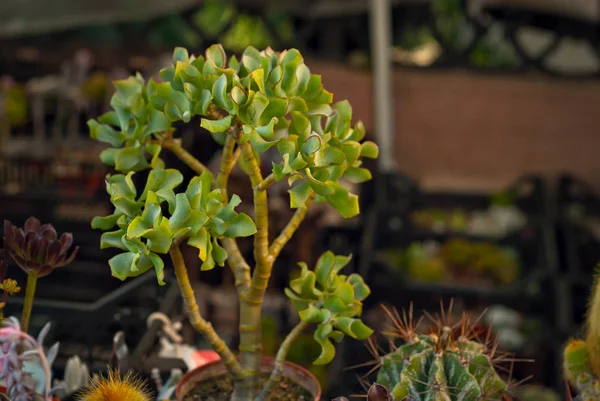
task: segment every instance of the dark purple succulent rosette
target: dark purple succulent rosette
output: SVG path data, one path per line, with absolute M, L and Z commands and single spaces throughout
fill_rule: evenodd
M 28 274 L 35 271 L 38 277 L 42 277 L 51 273 L 53 269 L 64 266 L 73 261 L 80 247 L 75 247 L 70 256 L 67 254 L 73 243 L 73 237 L 71 233 L 63 233 L 59 238 L 57 232 L 51 224 L 41 224 L 39 220 L 34 217 L 30 217 L 25 223 L 24 228 L 15 227 L 9 220 L 4 220 L 4 245 L 6 253 L 10 256 L 19 267 Z

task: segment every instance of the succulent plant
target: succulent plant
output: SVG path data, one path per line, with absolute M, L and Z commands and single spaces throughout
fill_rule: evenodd
M 433 400 L 456 401 L 489 401 L 501 399 L 507 390 L 507 385 L 495 370 L 496 346 L 489 346 L 471 339 L 472 328 L 465 313 L 459 322 L 451 325 L 447 318 L 451 313 L 451 306 L 446 314 L 443 309 L 441 316 L 434 317 L 427 315 L 436 329 L 427 334 L 418 332 L 419 322 L 415 324 L 411 310 L 400 317 L 398 313 L 384 308 L 394 323 L 394 331 L 389 333 L 390 339 L 399 339 L 403 342 L 391 352 L 381 356 L 377 354 L 376 366 L 373 370 L 377 371 L 376 383 L 390 389 L 394 400 L 428 401 Z M 460 327 L 458 334 L 452 327 Z
M 54 344 L 47 352 L 44 351 L 43 342 L 50 328 L 50 323 L 46 324 L 36 339 L 32 337 L 22 330 L 19 322 L 16 318 L 12 317 L 5 321 L 3 326 L 0 330 L 0 362 L 2 366 L 0 373 L 0 379 L 4 380 L 7 388 L 6 392 L 11 401 L 33 401 L 37 399 L 37 388 L 40 387 L 44 390 L 42 395 L 45 401 L 51 401 L 51 372 L 50 368 L 58 352 L 58 343 Z M 41 377 L 36 377 L 28 370 L 26 364 L 31 361 L 35 361 L 35 365 L 41 368 Z
M 99 157 L 119 173 L 107 177 L 107 189 L 114 207 L 113 215 L 95 218 L 91 224 L 102 231 L 101 248 L 118 248 L 123 252 L 109 260 L 113 276 L 124 280 L 154 268 L 159 284 L 164 284 L 164 265 L 162 255 L 169 255 L 193 326 L 218 353 L 235 382 L 234 399 L 253 400 L 264 395 L 259 386 L 261 351 L 261 308 L 276 259 L 304 219 L 312 202 L 328 204 L 346 219 L 360 213 L 358 199 L 347 186 L 347 182 L 360 183 L 371 179 L 371 173 L 362 166 L 362 158 L 377 158 L 379 149 L 373 142 L 364 141 L 365 131 L 363 123 L 352 124 L 352 108 L 346 100 L 333 104 L 333 94 L 323 88 L 321 77 L 311 73 L 297 49 L 276 52 L 267 47 L 263 52 L 249 46 L 240 59 L 227 57 L 222 46 L 214 45 L 207 49 L 204 56 L 191 55 L 183 48 L 176 48 L 173 54 L 173 65 L 160 71 L 161 83 L 138 75 L 114 82 L 116 90 L 111 100 L 112 111 L 88 123 L 91 137 L 110 145 Z M 300 278 L 293 280 L 287 293 L 301 316 L 301 323 L 288 334 L 277 354 L 275 368 L 265 388 L 278 379 L 290 345 L 311 324 L 318 325 L 314 335 L 322 348 L 317 364 L 332 360 L 335 349 L 332 341 L 339 341 L 345 335 L 364 339 L 371 331 L 359 322 L 363 300 L 369 290 L 358 276 L 338 274 L 349 258 L 325 253 L 313 271 L 305 266 Z M 197 248 L 203 271 L 227 265 L 233 273 L 240 303 L 240 350 L 238 358 L 200 313 L 180 248 L 184 243 Z M 220 166 L 216 178 L 175 136 L 174 124 L 198 122 L 223 148 Z M 280 182 L 288 187 L 293 216 L 277 236 L 270 236 L 268 189 Z M 230 174 L 237 164 L 248 177 L 252 186 L 253 216 L 235 210 L 243 201 L 239 195 L 228 195 Z M 177 170 L 167 168 L 160 154 L 168 150 L 197 174 L 183 186 L 183 175 Z M 240 251 L 237 238 L 253 236 L 255 265 L 252 269 Z M 139 192 L 132 181 L 133 174 L 150 169 L 145 188 Z M 270 148 L 278 152 L 269 172 L 261 169 Z
M 30 217 L 25 223 L 24 228 L 20 228 L 13 225 L 9 220 L 4 221 L 5 250 L 19 267 L 28 274 L 34 273 L 38 278 L 43 277 L 51 273 L 53 269 L 63 266 L 71 262 L 75 257 L 78 251 L 77 246 L 70 255 L 68 254 L 73 242 L 73 236 L 69 233 L 64 233 L 58 239 L 58 234 L 51 224 L 41 224 L 39 220 L 34 217 Z
M 21 323 L 23 331 L 27 332 L 38 278 L 48 275 L 56 268 L 61 267 L 71 262 L 75 257 L 79 249 L 77 246 L 69 256 L 68 254 L 73 242 L 73 236 L 69 233 L 64 233 L 59 238 L 57 232 L 51 224 L 42 225 L 36 217 L 30 217 L 25 223 L 24 228 L 15 227 L 9 220 L 4 220 L 4 246 L 7 253 L 20 268 L 27 273 L 27 283 Z

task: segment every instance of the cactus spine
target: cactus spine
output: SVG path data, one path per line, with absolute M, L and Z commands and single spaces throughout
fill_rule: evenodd
M 394 337 L 398 337 L 404 342 L 392 352 L 380 357 L 376 382 L 390 389 L 394 400 L 401 401 L 485 401 L 498 400 L 505 394 L 507 386 L 494 369 L 494 355 L 497 349 L 469 339 L 470 329 L 465 315 L 457 327 L 461 327 L 460 333 L 456 335 L 443 312 L 441 319 L 432 319 L 437 329 L 429 334 L 421 334 L 416 332 L 417 325 L 412 324 L 412 309 L 408 317 L 405 313 L 402 320 L 396 312 L 395 317 L 388 311 L 389 316 L 393 317 L 396 330 Z
M 563 362 L 563 368 L 565 375 L 570 382 L 580 393 L 582 401 L 590 401 L 600 399 L 600 275 L 597 275 L 595 280 L 593 294 L 591 298 L 587 316 L 586 326 L 587 330 L 585 341 L 578 339 L 571 339 L 565 348 Z

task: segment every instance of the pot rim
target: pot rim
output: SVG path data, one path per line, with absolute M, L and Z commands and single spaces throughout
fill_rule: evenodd
M 197 373 L 216 365 L 223 365 L 223 362 L 220 358 L 219 360 L 213 361 L 201 366 L 197 367 L 190 371 L 186 372 L 178 384 L 176 388 L 176 399 L 179 400 L 182 386 L 194 377 Z M 291 367 L 296 370 L 297 370 L 310 377 L 317 385 L 318 390 L 315 399 L 316 401 L 321 400 L 322 394 L 322 390 L 321 385 L 316 376 L 307 369 L 297 364 L 292 362 L 284 361 L 284 364 Z M 261 356 L 261 362 L 268 361 L 275 362 L 275 358 L 268 356 Z

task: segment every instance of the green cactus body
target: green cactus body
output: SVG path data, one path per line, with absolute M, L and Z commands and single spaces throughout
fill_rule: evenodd
M 376 383 L 389 387 L 394 398 L 400 401 L 413 399 L 417 401 L 482 401 L 499 399 L 505 393 L 506 385 L 495 371 L 484 345 L 461 337 L 454 341 L 450 327 L 444 327 L 439 334 L 415 336 L 413 341 L 400 346 L 395 351 L 382 357 Z
M 563 367 L 565 375 L 571 383 L 578 391 L 582 401 L 590 401 L 600 399 L 600 347 L 599 343 L 600 337 L 600 280 L 596 276 L 595 286 L 591 300 L 587 316 L 587 331 L 585 340 L 574 339 L 569 341 L 565 349 L 563 356 Z

